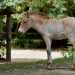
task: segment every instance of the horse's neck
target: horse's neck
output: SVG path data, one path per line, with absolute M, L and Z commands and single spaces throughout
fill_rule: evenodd
M 32 26 L 33 29 L 39 32 L 39 31 L 41 27 L 39 24 L 37 24 L 33 23 Z

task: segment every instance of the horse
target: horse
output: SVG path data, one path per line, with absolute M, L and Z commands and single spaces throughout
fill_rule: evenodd
M 27 13 L 29 14 L 25 15 L 21 21 L 18 31 L 23 32 L 21 33 L 25 33 L 31 28 L 35 29 L 36 31 L 40 33 L 45 42 L 47 51 L 47 59 L 48 57 L 47 61 L 48 65 L 51 64 L 52 64 L 51 49 L 52 40 L 54 39 L 55 40 L 61 40 L 67 38 L 68 38 L 68 39 L 72 44 L 75 49 L 75 18 L 73 17 L 67 17 L 59 19 L 57 19 L 50 17 L 37 13 Z M 74 69 L 75 67 L 75 55 L 74 53 L 73 64 Z M 75 54 L 75 51 L 74 52 Z

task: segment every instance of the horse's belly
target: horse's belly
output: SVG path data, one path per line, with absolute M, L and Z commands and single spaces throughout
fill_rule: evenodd
M 65 33 L 63 32 L 64 33 L 59 33 L 53 34 L 53 35 L 52 39 L 56 40 L 60 40 L 65 39 L 67 38 Z

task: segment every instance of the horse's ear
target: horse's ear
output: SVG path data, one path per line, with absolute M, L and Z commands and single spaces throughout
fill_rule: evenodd
M 30 9 L 26 12 L 24 12 L 24 14 L 28 19 L 29 17 L 29 16 L 32 12 L 32 8 L 28 8 Z
M 28 8 L 30 9 L 27 11 L 27 16 L 29 19 L 29 16 L 32 12 L 32 8 Z
M 23 17 L 26 16 L 24 17 L 29 18 L 29 12 L 27 11 L 26 13 L 25 11 Z
M 28 18 L 29 16 L 28 11 L 26 12 L 24 12 L 23 16 L 24 18 L 24 16 Z

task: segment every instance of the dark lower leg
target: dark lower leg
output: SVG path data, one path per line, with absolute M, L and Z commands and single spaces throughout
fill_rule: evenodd
M 47 51 L 48 63 L 46 64 L 49 64 L 47 65 L 52 64 L 51 52 L 51 50 L 49 48 Z

